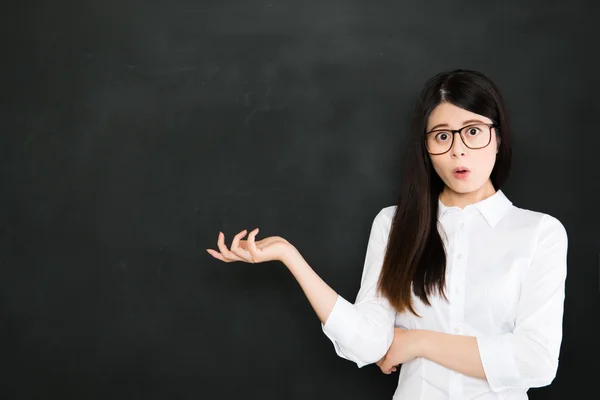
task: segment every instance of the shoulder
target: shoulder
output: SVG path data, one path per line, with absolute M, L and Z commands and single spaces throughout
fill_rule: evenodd
M 508 221 L 513 228 L 530 230 L 537 238 L 538 242 L 551 238 L 554 240 L 567 241 L 567 232 L 563 223 L 556 217 L 550 214 L 542 212 L 519 207 L 513 205 L 507 215 Z
M 377 216 L 381 219 L 392 219 L 396 211 L 397 206 L 395 205 L 391 205 L 383 208 L 378 212 Z
M 391 206 L 387 206 L 383 208 L 378 212 L 374 218 L 373 224 L 378 226 L 385 232 L 389 232 L 391 225 L 392 221 L 394 217 L 397 206 L 392 204 Z

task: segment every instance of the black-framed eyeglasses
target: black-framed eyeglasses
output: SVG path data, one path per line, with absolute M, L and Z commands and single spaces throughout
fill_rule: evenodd
M 426 133 L 425 139 L 427 151 L 433 155 L 443 154 L 449 151 L 453 145 L 455 133 L 458 133 L 465 146 L 471 149 L 480 149 L 489 145 L 491 141 L 491 129 L 499 127 L 496 123 L 489 124 L 482 123 L 478 124 L 473 124 L 465 126 L 457 130 L 445 129 L 437 129 Z

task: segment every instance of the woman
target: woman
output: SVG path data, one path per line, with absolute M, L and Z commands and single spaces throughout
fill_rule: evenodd
M 511 156 L 509 121 L 501 95 L 495 84 L 478 71 L 456 70 L 436 75 L 426 83 L 417 105 L 400 195 L 396 205 L 383 208 L 374 218 L 367 247 L 360 289 L 354 305 L 341 297 L 315 273 L 292 244 L 277 235 L 257 241 L 258 227 L 244 241 L 246 230 L 236 234 L 229 251 L 220 232 L 218 239 L 219 252 L 207 248 L 208 253 L 225 262 L 240 261 L 252 263 L 279 260 L 287 266 L 299 283 L 321 321 L 323 331 L 332 342 L 337 355 L 362 366 L 375 363 L 388 375 L 402 363 L 394 399 L 527 399 L 528 388 L 550 385 L 556 374 L 561 341 L 567 249 L 567 234 L 561 222 L 550 215 L 517 207 L 500 190 L 509 175 Z

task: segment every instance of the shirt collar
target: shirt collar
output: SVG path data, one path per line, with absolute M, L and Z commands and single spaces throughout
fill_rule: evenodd
M 511 202 L 501 190 L 497 190 L 493 195 L 485 199 L 467 206 L 462 210 L 457 206 L 447 206 L 438 199 L 438 219 L 448 211 L 450 210 L 454 210 L 462 212 L 476 211 L 483 215 L 489 226 L 493 228 L 505 214 L 513 203 Z

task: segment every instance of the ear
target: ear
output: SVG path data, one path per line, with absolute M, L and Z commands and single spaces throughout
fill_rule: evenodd
M 499 153 L 499 149 L 501 141 L 501 137 L 500 136 L 496 136 L 497 144 L 497 149 L 496 153 L 498 154 Z

